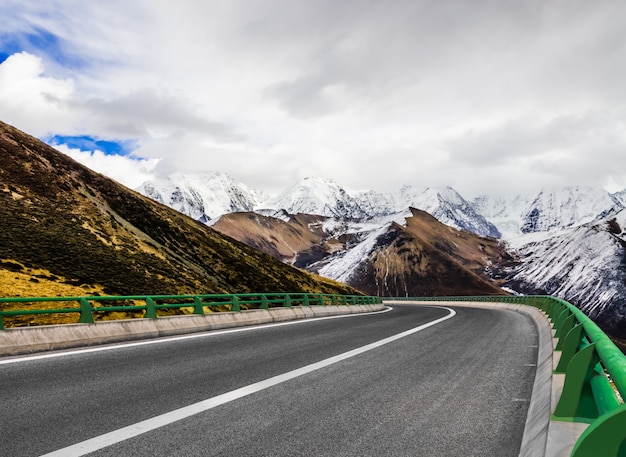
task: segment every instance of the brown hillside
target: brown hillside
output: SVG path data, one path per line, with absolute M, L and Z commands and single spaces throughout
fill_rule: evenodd
M 60 295 L 84 293 L 129 294 L 215 293 L 256 291 L 308 291 L 338 293 L 355 293 L 351 288 L 317 278 L 307 273 L 288 266 L 267 255 L 220 234 L 208 227 L 126 188 L 112 180 L 90 170 L 36 139 L 0 121 L 0 296 Z
M 407 218 L 406 228 L 394 223 L 385 236 L 379 238 L 377 249 L 365 260 L 348 284 L 370 293 L 385 296 L 430 296 L 453 295 L 480 295 L 505 294 L 485 273 L 485 268 L 510 257 L 496 239 L 482 237 L 444 225 L 428 213 L 411 208 L 412 217 Z
M 217 231 L 269 254 L 281 261 L 289 264 L 304 267 L 310 263 L 325 257 L 334 252 L 342 249 L 346 246 L 338 240 L 329 237 L 322 231 L 322 224 L 326 218 L 322 216 L 302 214 L 290 216 L 288 221 L 249 212 L 224 214 L 213 226 Z

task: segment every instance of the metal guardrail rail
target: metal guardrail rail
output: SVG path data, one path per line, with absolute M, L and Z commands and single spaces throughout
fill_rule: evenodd
M 590 424 L 578 439 L 571 453 L 571 457 L 626 457 L 626 405 L 623 401 L 626 397 L 626 356 L 596 324 L 575 306 L 564 300 L 550 296 L 490 296 L 464 297 L 429 297 L 389 298 L 389 300 L 498 302 L 522 304 L 533 306 L 543 311 L 549 318 L 555 331 L 554 337 L 559 339 L 555 350 L 561 351 L 561 357 L 554 372 L 565 374 L 565 380 L 562 393 L 552 416 L 552 420 L 574 422 L 581 422 Z
M 72 313 L 80 314 L 77 323 L 94 323 L 94 314 L 117 312 L 134 313 L 143 313 L 143 318 L 157 319 L 159 315 L 159 310 L 186 308 L 191 314 L 200 315 L 210 312 L 210 308 L 225 307 L 230 312 L 239 312 L 242 308 L 251 309 L 267 309 L 274 307 L 341 305 L 376 304 L 382 302 L 382 298 L 369 296 L 301 293 L 244 293 L 240 294 L 167 295 L 107 296 L 0 298 L 0 304 L 13 303 L 29 304 L 28 309 L 0 310 L 0 331 L 5 329 L 3 318 L 13 316 Z M 62 302 L 76 305 L 76 306 L 52 309 L 36 308 L 36 303 Z

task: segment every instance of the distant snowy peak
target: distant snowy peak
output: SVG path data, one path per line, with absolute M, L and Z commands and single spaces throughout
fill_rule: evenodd
M 612 197 L 622 205 L 625 207 L 626 207 L 626 189 L 620 192 L 617 192 L 611 195 Z
M 403 205 L 399 203 L 397 197 L 391 193 L 381 193 L 373 190 L 359 192 L 355 196 L 355 200 L 365 213 L 369 216 L 378 217 L 396 213 L 400 211 Z
M 523 233 L 542 231 L 548 231 L 554 228 L 569 227 L 592 221 L 598 217 L 602 212 L 614 206 L 617 202 L 605 191 L 599 189 L 572 187 L 567 187 L 559 189 L 544 189 L 536 197 L 525 215 L 521 229 Z
M 624 206 L 617 197 L 603 190 L 587 187 L 564 187 L 562 188 L 545 188 L 536 194 L 519 195 L 510 198 L 483 196 L 478 198 L 473 202 L 474 208 L 491 222 L 496 225 L 505 238 L 512 238 L 526 233 L 545 232 L 565 227 L 571 227 L 590 222 L 621 210 Z
M 236 181 L 227 174 L 219 172 L 205 172 L 201 173 L 174 173 L 163 179 L 145 182 L 136 190 L 151 198 L 203 222 L 207 222 L 224 214 L 237 211 L 252 211 L 254 207 L 267 198 L 264 193 L 251 189 L 244 184 Z
M 284 210 L 292 214 L 303 213 L 342 218 L 360 218 L 369 216 L 359 205 L 356 200 L 334 181 L 316 177 L 308 177 L 287 189 L 276 197 L 263 202 L 258 209 L 265 209 Z
M 496 227 L 475 211 L 474 207 L 460 196 L 451 186 L 439 190 L 431 188 L 405 185 L 396 192 L 390 193 L 378 193 L 373 191 L 363 192 L 357 195 L 356 199 L 360 206 L 366 210 L 371 216 L 382 216 L 402 212 L 411 207 L 428 212 L 441 222 L 447 225 L 481 235 L 497 237 L 500 235 Z
M 544 239 L 538 239 L 535 234 L 527 234 L 515 241 L 520 244 L 516 249 L 522 260 L 515 270 L 510 283 L 512 287 L 525 292 L 540 292 L 559 296 L 578 305 L 585 313 L 614 331 L 622 334 L 626 329 L 623 321 L 626 317 L 624 271 L 626 264 L 626 209 L 604 220 L 591 222 L 547 233 Z M 526 238 L 527 243 L 519 243 Z
M 484 236 L 500 237 L 500 233 L 494 225 L 486 220 L 483 216 L 476 212 L 472 205 L 462 198 L 452 187 L 447 187 L 441 190 L 428 189 L 421 195 L 416 207 L 429 213 L 443 223 L 464 230 Z

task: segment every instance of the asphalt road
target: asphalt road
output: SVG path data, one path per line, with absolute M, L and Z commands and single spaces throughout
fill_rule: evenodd
M 527 317 L 514 311 L 458 308 L 452 318 L 449 309 L 396 304 L 391 312 L 256 328 L 244 331 L 214 332 L 188 338 L 95 351 L 4 363 L 0 360 L 0 454 L 8 456 L 73 455 L 76 443 L 95 443 L 94 456 L 518 456 L 535 372 L 537 336 L 533 322 Z M 447 320 L 342 360 L 328 359 L 448 316 Z M 325 367 L 312 366 L 307 374 L 292 371 L 326 360 Z M 190 404 L 200 413 L 171 413 Z M 279 378 L 285 373 L 291 373 L 291 379 Z M 142 425 L 148 428 L 132 436 Z

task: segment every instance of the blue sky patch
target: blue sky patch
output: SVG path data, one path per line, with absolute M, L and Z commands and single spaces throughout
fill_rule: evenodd
M 21 52 L 23 48 L 20 44 L 18 39 L 14 36 L 0 35 L 0 64 L 13 54 Z
M 28 52 L 34 55 L 43 56 L 67 68 L 81 68 L 85 66 L 85 62 L 77 56 L 71 54 L 66 48 L 61 38 L 46 30 L 41 28 L 37 28 L 31 32 L 19 34 L 0 34 L 0 63 L 7 59 L 10 55 L 24 51 Z
M 78 149 L 82 151 L 87 151 L 91 152 L 97 150 L 101 151 L 106 155 L 115 155 L 128 156 L 137 146 L 135 141 L 115 141 L 101 140 L 87 135 L 79 136 L 71 136 L 55 135 L 44 139 L 45 142 L 53 146 L 65 145 L 72 149 Z

